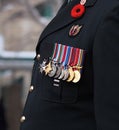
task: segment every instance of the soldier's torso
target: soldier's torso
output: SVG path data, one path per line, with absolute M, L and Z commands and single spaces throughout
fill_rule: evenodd
M 41 107 L 40 100 L 45 101 L 51 103 L 55 103 L 62 104 L 67 106 L 70 104 L 69 108 L 71 107 L 77 108 L 81 114 L 82 120 L 85 116 L 86 120 L 90 117 L 95 127 L 94 111 L 93 92 L 94 91 L 93 84 L 94 84 L 93 77 L 93 52 L 92 54 L 93 48 L 93 43 L 95 39 L 95 35 L 97 30 L 98 30 L 98 26 L 106 13 L 112 8 L 111 3 L 106 6 L 108 2 L 103 2 L 103 0 L 87 0 L 86 8 L 85 12 L 82 17 L 76 18 L 72 18 L 71 13 L 72 8 L 80 2 L 79 0 L 73 0 L 65 6 L 56 16 L 46 28 L 42 34 L 39 40 L 36 51 L 37 51 L 37 55 L 41 55 L 38 57 L 36 56 L 33 69 L 31 85 L 33 86 L 33 90 L 30 91 L 23 114 L 25 115 L 29 122 L 35 120 L 41 120 L 42 111 L 40 111 L 42 106 Z M 81 78 L 75 80 L 75 76 L 68 82 L 70 75 L 65 79 L 65 74 L 61 77 L 62 72 L 57 76 L 58 67 L 62 67 L 60 71 L 68 69 L 73 68 L 73 73 L 75 71 L 79 71 Z M 44 111 L 49 109 L 49 114 L 52 107 L 49 105 L 44 107 Z M 71 32 L 78 24 L 79 30 L 76 29 L 76 35 L 75 32 Z M 72 67 L 77 66 L 82 68 L 81 69 Z M 62 113 L 65 113 L 64 108 Z M 50 71 L 46 69 L 49 67 Z M 78 105 L 74 107 L 73 104 Z M 48 66 L 50 62 L 50 67 Z M 74 111 L 74 115 L 76 114 Z
M 39 87 L 41 93 L 40 94 L 41 98 L 48 100 L 64 103 L 69 103 L 76 102 L 78 98 L 79 100 L 83 99 L 90 100 L 90 98 L 93 98 L 93 79 L 92 70 L 93 72 L 92 54 L 93 42 L 98 25 L 101 19 L 100 18 L 102 14 L 102 12 L 100 15 L 101 7 L 96 5 L 100 4 L 94 0 L 90 3 L 90 1 L 86 6 L 86 10 L 83 16 L 78 18 L 72 18 L 71 14 L 71 10 L 74 6 L 78 4 L 79 0 L 70 2 L 64 9 L 60 11 L 56 17 L 53 20 L 46 28 L 40 38 L 39 43 L 37 47 L 37 53 L 40 54 L 39 66 L 43 63 L 44 59 L 48 59 L 49 58 L 51 59 L 48 63 L 53 60 L 54 61 L 61 64 L 62 68 L 64 68 L 65 64 L 68 64 L 66 68 L 70 66 L 72 67 L 78 65 L 78 63 L 74 63 L 72 66 L 73 63 L 69 63 L 71 59 L 70 58 L 70 53 L 71 55 L 71 56 L 74 60 L 70 62 L 75 62 L 75 59 L 79 58 L 79 60 L 82 60 L 80 64 L 81 70 L 81 77 L 79 81 L 75 83 L 73 82 L 73 78 L 71 82 L 67 82 L 67 79 L 63 81 L 63 78 L 60 78 L 60 74 L 56 79 L 55 75 L 51 77 L 47 75 L 44 73 L 36 72 L 40 74 L 38 75 L 40 76 L 36 76 L 35 81 L 34 81 L 37 87 Z M 75 30 L 77 31 L 76 35 L 70 34 L 70 31 L 74 29 L 71 28 L 78 25 L 80 29 L 81 30 Z M 76 55 L 76 50 L 79 49 L 79 54 L 82 50 L 83 56 L 79 56 L 82 54 Z M 74 49 L 74 55 L 72 56 L 72 51 L 71 49 Z M 65 59 L 63 62 L 67 62 L 66 63 L 62 63 L 64 56 L 65 54 Z M 53 55 L 56 50 L 56 55 L 54 58 Z M 53 50 L 55 49 L 57 43 L 58 49 Z M 65 47 L 67 47 L 66 52 L 65 51 Z M 67 54 L 68 52 L 69 50 L 69 55 Z M 68 59 L 68 62 L 65 61 Z

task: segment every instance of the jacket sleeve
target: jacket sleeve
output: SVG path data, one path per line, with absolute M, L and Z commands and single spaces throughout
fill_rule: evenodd
M 119 130 L 119 4 L 111 10 L 102 21 L 97 31 L 96 36 L 94 41 L 93 50 L 93 61 L 94 83 L 94 99 L 95 109 L 95 113 L 98 129 L 99 130 Z

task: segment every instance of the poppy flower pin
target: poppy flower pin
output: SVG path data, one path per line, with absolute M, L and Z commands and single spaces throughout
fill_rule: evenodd
M 78 18 L 82 16 L 85 12 L 85 6 L 86 0 L 81 0 L 80 3 L 74 6 L 71 11 L 71 16 L 74 18 Z

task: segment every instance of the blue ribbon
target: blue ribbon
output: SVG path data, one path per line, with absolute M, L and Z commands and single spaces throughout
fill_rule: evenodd
M 71 47 L 69 45 L 68 47 L 65 60 L 63 66 L 64 64 L 65 69 L 67 67 L 70 55 L 71 51 Z

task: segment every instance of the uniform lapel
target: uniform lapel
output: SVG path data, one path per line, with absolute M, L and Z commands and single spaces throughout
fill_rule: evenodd
M 76 20 L 78 19 L 76 19 L 71 17 L 70 13 L 73 7 L 81 1 L 79 0 L 72 0 L 72 2 L 68 3 L 54 18 L 48 25 L 43 32 L 39 40 L 40 43 L 45 37 L 54 32 L 57 31 L 57 30 L 62 28 Z M 84 5 L 87 7 L 93 6 L 96 2 L 98 0 L 87 0 L 86 4 Z

